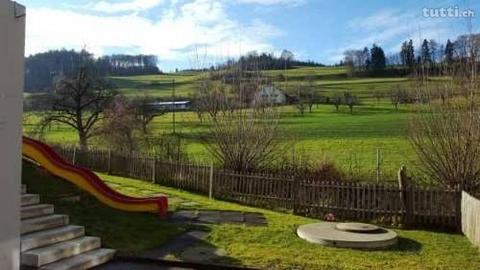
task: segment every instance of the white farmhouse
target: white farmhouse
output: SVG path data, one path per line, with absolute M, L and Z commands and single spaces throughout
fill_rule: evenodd
M 256 104 L 261 104 L 278 105 L 285 104 L 287 100 L 287 96 L 280 90 L 271 85 L 265 85 L 267 86 L 262 86 L 259 91 L 256 92 L 253 99 L 253 103 Z

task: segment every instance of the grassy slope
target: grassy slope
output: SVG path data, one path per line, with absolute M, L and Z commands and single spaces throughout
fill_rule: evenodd
M 295 230 L 298 225 L 315 222 L 310 219 L 213 200 L 194 194 L 131 179 L 110 176 L 99 174 L 103 179 L 121 191 L 139 195 L 147 190 L 153 193 L 162 193 L 188 201 L 198 202 L 204 209 L 223 209 L 247 211 L 256 211 L 264 213 L 269 223 L 268 227 L 248 227 L 236 225 L 221 225 L 205 227 L 210 233 L 205 244 L 225 249 L 230 257 L 225 261 L 267 269 L 466 269 L 480 269 L 480 258 L 477 251 L 466 238 L 460 235 L 423 231 L 415 231 L 397 230 L 400 236 L 400 241 L 397 247 L 383 251 L 360 251 L 323 247 L 308 243 L 296 237 Z M 77 190 L 69 185 L 48 177 L 29 166 L 25 166 L 23 181 L 27 183 L 30 191 L 40 193 L 44 202 L 56 203 L 57 212 L 71 215 L 73 223 L 86 225 L 88 234 L 101 236 L 107 246 L 119 249 L 123 252 L 136 253 L 162 243 L 167 238 L 184 231 L 184 227 L 167 223 L 152 215 L 124 213 L 106 208 L 84 194 L 80 193 L 82 198 L 79 203 L 68 203 L 57 199 L 64 194 L 80 194 Z

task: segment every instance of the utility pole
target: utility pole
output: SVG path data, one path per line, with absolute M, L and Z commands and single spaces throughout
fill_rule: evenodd
M 176 116 L 175 99 L 175 79 L 173 79 L 172 82 L 172 119 L 173 121 L 172 126 L 173 130 L 173 134 L 176 134 Z

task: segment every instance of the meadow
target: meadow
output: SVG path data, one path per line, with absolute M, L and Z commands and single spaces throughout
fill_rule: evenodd
M 354 107 L 352 115 L 347 106 L 341 106 L 338 112 L 333 105 L 315 105 L 311 114 L 307 111 L 302 117 L 293 106 L 279 106 L 281 134 L 285 143 L 291 146 L 291 153 L 285 154 L 303 153 L 315 161 L 331 160 L 347 174 L 371 179 L 375 178 L 378 163 L 381 173 L 380 181 L 395 181 L 398 168 L 404 164 L 416 171 L 416 156 L 407 138 L 407 123 L 414 110 L 407 105 L 401 105 L 398 109 L 394 108 L 386 94 L 397 85 L 409 86 L 413 83 L 408 78 L 350 78 L 343 67 L 302 67 L 285 71 L 281 70 L 265 71 L 265 75 L 270 77 L 278 87 L 287 86 L 288 91 L 294 91 L 295 87 L 304 83 L 306 77 L 311 77 L 316 91 L 322 95 L 343 94 L 346 90 L 358 96 L 361 104 Z M 176 73 L 172 74 L 112 78 L 120 92 L 128 96 L 146 95 L 165 98 L 172 96 L 172 81 L 175 80 L 175 93 L 177 97 L 188 97 L 194 90 L 196 81 L 203 73 Z M 202 143 L 202 138 L 208 131 L 207 124 L 201 122 L 193 112 L 176 112 L 176 133 L 183 138 L 190 160 L 209 161 L 212 159 Z M 70 128 L 62 125 L 53 125 L 44 137 L 47 141 L 59 143 L 76 144 L 78 140 L 76 133 Z M 172 131 L 172 114 L 166 114 L 154 119 L 150 126 L 152 134 L 165 134 Z M 24 131 L 28 133 L 38 120 L 38 115 L 31 113 L 26 115 Z M 380 91 L 386 95 L 379 100 L 373 99 L 373 91 Z M 279 80 L 281 73 L 287 82 Z M 92 144 L 101 144 L 97 140 L 92 140 Z

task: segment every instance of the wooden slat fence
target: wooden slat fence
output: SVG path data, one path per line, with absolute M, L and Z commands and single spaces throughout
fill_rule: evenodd
M 150 155 L 141 155 L 137 153 L 117 153 L 105 150 L 90 149 L 86 152 L 73 148 L 54 146 L 60 155 L 72 163 L 84 166 L 96 171 L 134 178 L 207 195 L 211 194 L 215 198 L 238 202 L 243 204 L 277 210 L 287 210 L 299 215 L 322 219 L 330 213 L 340 220 L 366 221 L 390 225 L 406 225 L 412 227 L 427 227 L 451 229 L 459 229 L 460 221 L 460 203 L 461 193 L 455 190 L 415 186 L 408 186 L 402 189 L 393 184 L 378 184 L 354 182 L 337 182 L 315 181 L 308 179 L 296 179 L 292 176 L 284 175 L 242 173 L 215 168 L 211 165 L 162 161 Z

